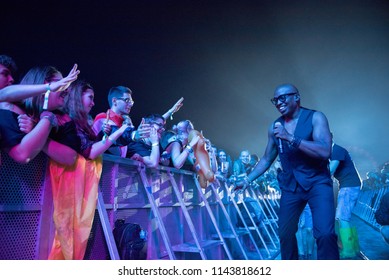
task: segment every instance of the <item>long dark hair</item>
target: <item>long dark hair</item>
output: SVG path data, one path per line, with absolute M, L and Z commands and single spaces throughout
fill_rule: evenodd
M 56 74 L 61 74 L 61 72 L 52 66 L 39 66 L 31 69 L 27 72 L 19 84 L 39 84 L 50 83 Z M 31 115 L 35 118 L 39 118 L 39 117 L 43 110 L 44 95 L 40 95 L 29 98 L 24 101 L 27 114 Z
M 85 91 L 89 89 L 93 90 L 93 88 L 90 84 L 83 80 L 78 80 L 73 82 L 68 89 L 68 95 L 65 102 L 65 111 L 75 123 L 77 127 L 87 133 L 89 137 L 93 139 L 95 138 L 95 134 L 91 126 L 88 121 L 90 117 L 88 113 L 85 110 L 82 101 L 82 97 Z

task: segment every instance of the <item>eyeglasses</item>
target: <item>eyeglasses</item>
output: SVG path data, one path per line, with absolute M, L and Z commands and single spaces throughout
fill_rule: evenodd
M 116 98 L 119 99 L 125 102 L 126 103 L 133 105 L 134 103 L 135 102 L 131 99 L 129 98 Z
M 270 100 L 273 104 L 273 105 L 277 105 L 279 100 L 282 104 L 283 103 L 285 102 L 287 97 L 293 95 L 297 94 L 296 92 L 294 93 L 289 93 L 281 95 L 277 97 L 275 97 Z

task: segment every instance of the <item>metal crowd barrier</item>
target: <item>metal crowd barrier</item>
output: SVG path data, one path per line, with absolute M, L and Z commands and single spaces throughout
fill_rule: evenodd
M 362 190 L 359 195 L 357 203 L 353 211 L 353 213 L 367 223 L 378 230 L 382 227 L 376 221 L 374 215 L 379 206 L 382 197 L 385 193 L 389 191 L 389 187 L 387 185 L 383 185 L 381 188 L 377 189 Z
M 232 192 L 230 186 L 224 182 L 215 181 L 205 189 L 200 188 L 195 172 L 159 166 L 155 169 L 147 169 L 142 163 L 109 155 L 104 155 L 103 171 L 100 182 L 96 213 L 85 259 L 120 259 L 113 237 L 112 230 L 117 219 L 124 219 L 128 222 L 139 224 L 147 233 L 146 254 L 148 259 L 198 259 L 202 260 L 217 259 L 273 259 L 279 254 L 279 242 L 277 232 L 277 198 L 264 197 L 256 186 L 241 193 Z M 52 220 L 52 206 L 50 181 L 47 175 L 47 158 L 42 154 L 26 165 L 17 164 L 3 152 L 0 170 L 0 251 L 0 259 L 47 259 L 54 235 L 54 228 Z M 255 200 L 264 215 L 261 221 L 250 226 L 243 221 L 244 227 L 237 227 L 237 220 L 242 218 L 242 209 L 237 205 L 244 202 L 244 197 L 250 197 Z
M 51 188 L 46 187 L 50 184 L 45 176 L 46 172 L 47 159 L 44 154 L 40 154 L 28 164 L 22 165 L 15 163 L 6 153 L 1 153 L 0 182 L 0 259 L 15 259 L 20 260 L 43 259 L 47 258 L 53 236 L 50 236 L 51 228 L 51 223 L 45 222 L 51 220 L 52 203 L 51 202 Z

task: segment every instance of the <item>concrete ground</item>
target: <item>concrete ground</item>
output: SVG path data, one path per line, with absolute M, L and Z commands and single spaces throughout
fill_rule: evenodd
M 358 217 L 353 215 L 352 219 L 352 223 L 356 226 L 358 234 L 359 242 L 361 251 L 359 256 L 353 259 L 358 260 L 389 260 L 389 244 L 385 242 L 381 235 L 379 231 Z M 280 254 L 275 259 L 280 261 Z
M 362 254 L 361 258 L 372 260 L 389 260 L 389 244 L 385 242 L 381 235 L 379 231 L 368 224 L 358 217 L 357 216 L 353 216 L 352 222 L 356 225 L 358 233 L 360 247 Z

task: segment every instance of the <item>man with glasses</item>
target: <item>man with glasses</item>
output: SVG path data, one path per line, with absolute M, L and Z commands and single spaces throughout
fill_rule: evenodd
M 93 128 L 96 134 L 103 134 L 107 135 L 113 132 L 120 127 L 124 122 L 130 126 L 126 132 L 116 141 L 116 145 L 114 145 L 106 152 L 123 157 L 126 157 L 127 151 L 127 145 L 132 141 L 137 141 L 149 137 L 151 129 L 150 125 L 142 122 L 136 131 L 129 115 L 134 103 L 132 96 L 132 91 L 128 87 L 122 86 L 117 86 L 110 89 L 108 96 L 108 101 L 111 108 L 106 112 L 101 113 L 96 116 L 94 121 Z M 163 119 L 166 120 L 170 117 L 182 107 L 184 98 L 181 98 L 163 115 Z
M 96 134 L 100 134 L 101 138 L 103 133 L 106 136 L 121 127 L 123 123 L 129 124 L 129 128 L 125 132 L 107 152 L 118 156 L 125 157 L 127 152 L 127 145 L 132 141 L 137 141 L 145 137 L 148 137 L 150 133 L 150 126 L 142 123 L 136 131 L 129 115 L 134 103 L 132 96 L 132 91 L 128 87 L 122 86 L 111 87 L 108 96 L 108 101 L 110 108 L 107 112 L 101 113 L 96 116 L 94 121 L 93 128 Z
M 282 170 L 278 175 L 279 185 L 282 191 L 279 214 L 279 233 L 282 259 L 298 259 L 297 243 L 295 233 L 297 233 L 299 217 L 308 202 L 312 212 L 314 233 L 317 244 L 317 259 L 339 259 L 339 253 L 337 245 L 337 237 L 334 230 L 335 220 L 335 211 L 332 184 L 328 163 L 331 153 L 331 136 L 328 122 L 326 116 L 321 112 L 308 109 L 300 106 L 300 95 L 298 89 L 293 84 L 282 84 L 275 89 L 274 96 L 271 101 L 282 115 L 268 127 L 268 142 L 264 154 L 251 173 L 242 180 L 238 185 L 248 185 L 270 168 L 274 160 L 279 156 Z

